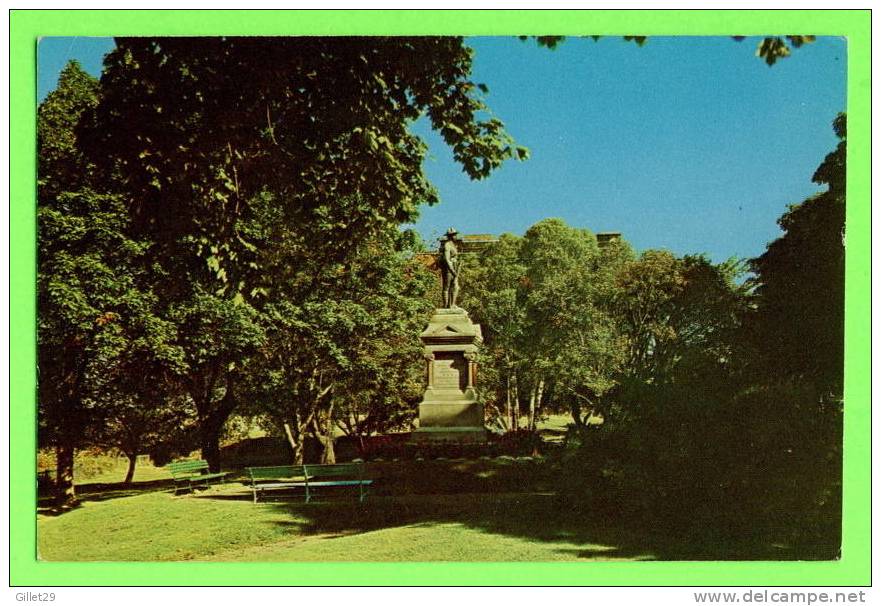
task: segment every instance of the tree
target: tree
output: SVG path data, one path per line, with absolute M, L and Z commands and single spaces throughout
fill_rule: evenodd
M 818 395 L 839 400 L 843 392 L 844 302 L 844 252 L 846 169 L 846 116 L 840 113 L 833 125 L 840 142 L 835 150 L 828 154 L 813 176 L 813 182 L 828 185 L 828 190 L 791 207 L 778 221 L 785 234 L 769 245 L 765 253 L 752 261 L 757 304 L 753 338 L 759 351 L 764 354 L 756 370 L 773 369 L 773 374 L 815 385 Z
M 624 264 L 617 276 L 617 291 L 613 298 L 617 316 L 628 344 L 626 367 L 630 378 L 643 382 L 663 383 L 672 380 L 676 366 L 686 357 L 695 362 L 695 356 L 700 355 L 716 361 L 732 359 L 732 335 L 739 329 L 747 304 L 747 286 L 737 285 L 736 280 L 742 272 L 742 264 L 734 259 L 715 265 L 701 255 L 678 258 L 666 251 L 648 250 L 637 260 Z
M 137 376 L 138 384 L 121 391 L 107 390 L 102 393 L 101 407 L 103 419 L 95 443 L 121 451 L 128 458 L 128 467 L 123 482 L 127 484 L 133 482 L 138 456 L 152 452 L 170 442 L 170 437 L 192 432 L 191 424 L 197 413 L 191 409 L 191 400 L 180 392 L 177 386 L 167 386 L 168 377 L 135 375 L 132 368 L 125 368 L 124 373 L 129 380 Z
M 813 175 L 813 182 L 826 185 L 827 190 L 789 207 L 778 222 L 785 233 L 769 244 L 765 253 L 752 261 L 755 292 L 753 313 L 749 314 L 745 338 L 753 353 L 745 365 L 751 379 L 751 389 L 740 396 L 738 404 L 754 422 L 743 434 L 748 437 L 755 467 L 776 469 L 775 477 L 761 485 L 763 500 L 784 502 L 787 514 L 801 521 L 800 540 L 820 541 L 833 557 L 840 553 L 842 479 L 844 340 L 844 240 L 846 196 L 846 116 L 840 113 L 832 125 L 841 142 L 828 154 Z
M 156 285 L 177 321 L 184 322 L 200 309 L 249 323 L 254 314 L 266 314 L 263 325 L 276 345 L 310 325 L 310 315 L 328 323 L 317 332 L 340 343 L 305 340 L 319 349 L 297 351 L 320 376 L 315 360 L 332 360 L 345 346 L 350 312 L 313 303 L 333 282 L 333 270 L 346 265 L 361 245 L 415 217 L 419 204 L 436 202 L 438 197 L 421 170 L 426 145 L 408 130 L 410 123 L 424 113 L 449 146 L 469 177 L 482 179 L 509 157 L 525 158 L 526 151 L 516 146 L 482 101 L 486 88 L 469 80 L 471 53 L 460 38 L 120 38 L 105 62 L 100 102 L 80 130 L 82 146 L 111 191 L 123 192 L 132 201 L 133 233 L 154 243 L 151 252 L 166 276 Z M 211 438 L 222 424 L 221 418 L 236 406 L 235 369 L 225 363 L 251 354 L 260 346 L 256 333 L 241 325 L 253 338 L 246 344 L 234 341 L 239 329 L 212 333 L 231 342 L 214 342 L 215 360 L 201 365 L 200 338 L 180 341 L 189 359 L 188 383 L 193 400 L 211 403 L 200 415 L 204 446 L 211 458 Z M 328 393 L 318 375 L 298 382 L 297 395 L 312 403 L 302 420 L 314 424 Z M 267 271 L 266 258 L 284 259 L 284 264 L 272 262 Z
M 600 398 L 614 385 L 617 369 L 622 360 L 622 343 L 607 304 L 615 268 L 627 257 L 629 247 L 620 243 L 601 249 L 590 231 L 569 227 L 560 219 L 547 219 L 531 227 L 523 238 L 506 235 L 476 259 L 465 283 L 463 303 L 483 327 L 485 341 L 483 381 L 484 401 L 495 410 L 504 402 L 503 428 L 517 428 L 520 404 L 527 406 L 529 428 L 533 429 L 543 402 L 571 412 L 575 423 L 582 424 L 589 413 L 598 407 Z M 487 379 L 496 381 L 496 385 L 487 385 Z
M 366 436 L 410 426 L 424 389 L 424 367 L 421 344 L 415 337 L 424 327 L 424 319 L 432 307 L 425 297 L 435 279 L 411 255 L 420 244 L 407 232 L 396 242 L 371 247 L 371 255 L 364 268 L 352 273 L 352 277 L 361 276 L 350 293 L 362 293 L 358 297 L 371 316 L 372 322 L 359 331 L 349 354 L 350 365 L 342 374 L 334 391 L 336 424 L 348 435 L 358 438 L 361 444 Z
M 128 236 L 129 220 L 122 197 L 98 193 L 89 186 L 90 167 L 74 143 L 74 129 L 82 114 L 97 102 L 96 83 L 72 61 L 63 71 L 58 88 L 41 104 L 38 114 L 39 170 L 38 187 L 38 384 L 40 444 L 55 447 L 57 463 L 56 498 L 59 507 L 76 503 L 73 481 L 74 450 L 99 439 L 100 428 L 108 413 L 102 395 L 113 381 L 123 359 L 139 356 L 170 368 L 180 364 L 179 353 L 170 343 L 175 329 L 156 315 L 158 299 L 149 288 L 143 262 L 148 243 Z
M 521 256 L 527 271 L 520 291 L 526 315 L 525 340 L 523 346 L 528 362 L 526 375 L 532 375 L 532 393 L 530 397 L 530 428 L 535 428 L 535 408 L 539 406 L 546 387 L 552 386 L 557 397 L 572 414 L 576 424 L 583 424 L 582 409 L 590 412 L 598 405 L 598 401 L 615 383 L 614 377 L 622 360 L 620 338 L 601 297 L 607 287 L 602 281 L 611 275 L 601 270 L 603 258 L 594 235 L 586 230 L 569 227 L 559 219 L 548 219 L 538 223 L 526 231 Z
M 518 408 L 517 374 L 522 354 L 519 349 L 525 326 L 525 311 L 517 298 L 525 272 L 520 256 L 522 238 L 509 234 L 504 234 L 481 255 L 468 258 L 465 262 L 465 269 L 467 273 L 462 294 L 462 306 L 469 311 L 475 322 L 481 325 L 484 342 L 480 361 L 481 371 L 479 394 L 487 409 L 496 411 L 495 417 L 503 430 L 516 429 L 519 423 Z M 503 402 L 504 412 L 499 411 L 499 401 Z
M 86 159 L 77 144 L 75 130 L 83 113 L 95 107 L 98 101 L 98 81 L 83 70 L 77 61 L 72 60 L 61 70 L 57 88 L 49 94 L 39 107 L 37 133 L 38 167 L 38 198 L 42 204 L 50 204 L 63 192 L 75 190 L 86 184 L 89 173 Z
M 469 80 L 472 52 L 460 38 L 263 37 L 259 38 L 118 38 L 116 49 L 106 57 L 101 100 L 89 128 L 84 130 L 86 148 L 104 172 L 118 171 L 125 189 L 135 194 L 135 213 L 140 227 L 155 235 L 160 248 L 182 246 L 204 259 L 213 258 L 216 272 L 234 289 L 240 277 L 248 275 L 249 243 L 235 223 L 249 216 L 252 199 L 269 191 L 288 219 L 310 229 L 329 218 L 337 220 L 334 245 L 325 252 L 348 251 L 379 224 L 412 221 L 420 203 L 435 203 L 438 197 L 420 169 L 426 146 L 408 130 L 409 123 L 425 113 L 471 179 L 484 178 L 506 158 L 525 157 L 526 151 L 515 146 L 497 119 L 489 117 L 481 94 L 486 88 Z M 332 213 L 340 200 L 361 200 L 353 215 L 340 219 Z
M 37 283 L 38 297 L 38 357 L 40 436 L 41 443 L 55 446 L 58 466 L 57 478 L 58 504 L 64 506 L 74 503 L 73 462 L 74 450 L 96 440 L 109 411 L 102 403 L 125 358 L 137 355 L 151 358 L 155 364 L 176 368 L 181 364 L 180 353 L 172 343 L 175 328 L 157 316 L 158 299 L 150 290 L 144 289 L 138 261 L 148 247 L 131 239 L 125 234 L 127 217 L 120 199 L 85 191 L 61 194 L 51 205 L 38 207 L 39 259 Z
M 276 290 L 277 299 L 265 306 L 264 316 L 267 327 L 267 343 L 261 347 L 256 362 L 262 370 L 261 378 L 253 384 L 256 393 L 252 396 L 278 425 L 285 428 L 297 462 L 302 462 L 304 440 L 312 434 L 324 445 L 324 460 L 332 459 L 334 428 L 339 424 L 356 436 L 389 427 L 405 405 L 411 408 L 418 395 L 413 374 L 418 372 L 421 385 L 421 359 L 418 344 L 415 338 L 428 307 L 424 294 L 430 279 L 405 253 L 406 235 L 391 231 L 364 244 L 347 263 L 326 267 L 326 274 L 318 278 L 323 287 L 316 290 L 303 289 L 294 281 L 287 290 Z M 274 261 L 286 265 L 283 255 Z
M 220 436 L 225 423 L 238 404 L 235 392 L 235 382 L 240 379 L 245 359 L 265 341 L 265 335 L 257 311 L 240 299 L 226 297 L 206 292 L 198 283 L 189 298 L 172 304 L 167 311 L 169 317 L 179 328 L 176 344 L 183 350 L 187 371 L 180 381 L 197 414 L 198 426 L 196 435 L 202 456 L 213 470 L 220 469 Z

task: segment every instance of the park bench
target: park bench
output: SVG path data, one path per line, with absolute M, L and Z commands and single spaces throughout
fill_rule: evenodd
M 320 490 L 325 488 L 342 487 L 358 488 L 359 501 L 363 502 L 367 493 L 367 489 L 374 481 L 364 477 L 364 463 L 346 463 L 348 464 L 279 466 L 269 467 L 248 467 L 247 471 L 250 477 L 254 503 L 258 502 L 258 493 L 267 491 L 300 488 L 304 490 L 306 503 L 310 502 L 316 488 Z
M 209 473 L 209 466 L 207 462 L 203 460 L 181 460 L 170 463 L 168 466 L 175 484 L 175 496 L 181 490 L 186 489 L 192 491 L 195 486 L 202 484 L 210 484 L 211 480 L 223 479 L 227 474 L 226 472 L 214 473 Z

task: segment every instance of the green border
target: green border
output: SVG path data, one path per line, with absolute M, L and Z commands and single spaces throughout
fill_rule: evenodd
M 10 584 L 15 585 L 193 585 L 288 585 L 292 584 L 433 585 L 867 585 L 871 583 L 870 554 L 870 332 L 866 329 L 870 314 L 870 11 L 725 11 L 61 11 L 15 11 L 10 14 L 10 469 Z M 40 562 L 35 559 L 34 513 L 35 383 L 35 265 L 34 248 L 36 39 L 41 36 L 186 35 L 252 34 L 258 35 L 391 34 L 495 35 L 532 34 L 757 35 L 799 33 L 848 37 L 848 161 L 846 347 L 846 387 L 843 556 L 838 562 L 749 562 L 715 563 L 672 562 L 596 563 L 441 563 L 351 564 L 277 563 L 269 564 L 199 563 L 75 563 Z

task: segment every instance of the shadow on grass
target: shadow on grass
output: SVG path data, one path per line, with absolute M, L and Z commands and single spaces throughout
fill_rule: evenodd
M 319 490 L 312 503 L 304 504 L 302 492 L 264 495 L 254 509 L 256 517 L 262 509 L 282 514 L 265 523 L 278 524 L 301 536 L 338 537 L 409 526 L 427 528 L 438 525 L 456 525 L 479 532 L 543 544 L 560 553 L 582 558 L 619 558 L 673 560 L 752 560 L 835 559 L 837 550 L 819 544 L 783 545 L 776 537 L 787 535 L 787 527 L 770 532 L 751 526 L 746 520 L 736 530 L 715 519 L 701 524 L 685 515 L 676 520 L 653 513 L 631 514 L 622 503 L 611 503 L 600 512 L 560 498 L 557 491 L 568 481 L 554 462 L 543 459 L 499 457 L 495 459 L 368 462 L 366 475 L 376 480 L 365 503 L 359 503 L 353 491 L 344 489 Z M 102 501 L 157 491 L 173 491 L 174 485 L 170 480 L 77 486 L 81 501 Z M 179 497 L 231 502 L 252 500 L 251 490 L 233 479 L 224 487 Z M 798 519 L 787 523 L 795 527 Z
M 637 516 L 613 505 L 602 514 L 565 501 L 556 493 L 563 479 L 553 463 L 525 458 L 493 460 L 390 462 L 369 464 L 370 477 L 376 480 L 365 503 L 357 503 L 357 491 L 340 488 L 317 492 L 312 503 L 304 504 L 302 493 L 269 495 L 254 507 L 272 508 L 290 516 L 290 521 L 276 522 L 304 535 L 343 536 L 406 526 L 459 525 L 473 530 L 540 543 L 559 544 L 558 551 L 584 558 L 619 558 L 673 560 L 801 560 L 834 559 L 838 552 L 823 545 L 784 545 L 767 533 L 746 523 L 738 530 L 721 523 L 701 524 L 689 519 L 676 521 L 650 514 Z M 197 498 L 251 500 L 251 493 L 245 486 L 240 494 L 204 494 Z
M 92 502 L 99 502 L 122 498 L 131 497 L 151 492 L 167 492 L 173 494 L 177 493 L 183 496 L 190 494 L 196 494 L 216 484 L 196 486 L 194 491 L 178 490 L 171 478 L 147 481 L 137 481 L 127 484 L 123 482 L 103 483 L 88 483 L 76 485 L 76 493 L 77 503 L 73 506 L 61 508 L 56 507 L 54 497 L 50 490 L 40 491 L 37 500 L 37 514 L 57 516 L 68 512 L 85 503 Z
M 324 499 L 307 504 L 299 502 L 257 504 L 257 507 L 272 507 L 288 513 L 292 519 L 281 524 L 295 526 L 298 533 L 305 534 L 343 536 L 406 526 L 429 526 L 441 524 L 454 524 L 487 533 L 543 543 L 559 543 L 559 553 L 573 553 L 582 558 L 619 558 L 649 560 L 769 560 L 814 559 L 822 556 L 772 544 L 761 536 L 721 537 L 716 533 L 701 534 L 686 530 L 654 525 L 652 520 L 618 519 L 585 513 L 569 508 L 554 494 L 461 494 L 457 495 L 411 495 L 399 497 L 372 497 L 361 503 L 338 495 L 319 497 Z
M 174 485 L 172 480 L 161 479 L 152 481 L 134 482 L 127 484 L 123 482 L 109 483 L 89 483 L 76 485 L 76 495 L 78 504 L 135 496 L 148 492 L 174 489 Z M 38 493 L 37 506 L 38 513 L 46 515 L 61 515 L 72 508 L 59 509 L 55 507 L 54 497 L 49 489 Z

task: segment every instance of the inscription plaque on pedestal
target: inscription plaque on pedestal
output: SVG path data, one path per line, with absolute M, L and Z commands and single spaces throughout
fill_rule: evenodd
M 435 354 L 434 365 L 434 389 L 457 389 L 464 392 L 467 386 L 467 364 L 463 355 L 457 354 L 439 353 Z

